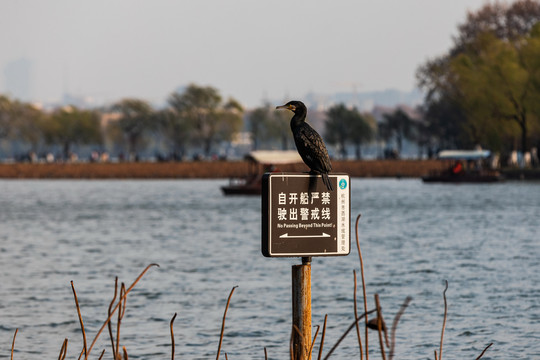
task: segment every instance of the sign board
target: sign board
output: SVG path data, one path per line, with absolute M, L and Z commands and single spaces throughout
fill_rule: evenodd
M 324 184 L 320 175 L 313 175 L 305 173 L 266 173 L 263 178 L 262 189 L 262 252 L 265 257 L 295 257 L 348 255 L 350 251 L 350 177 L 346 174 L 328 174 L 334 191 L 328 190 Z

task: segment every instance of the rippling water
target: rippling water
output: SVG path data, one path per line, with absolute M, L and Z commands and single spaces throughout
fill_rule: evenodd
M 70 283 L 74 281 L 89 342 L 104 321 L 114 290 L 115 275 L 128 286 L 150 262 L 161 266 L 150 270 L 128 297 L 127 309 L 121 328 L 121 342 L 132 359 L 170 358 L 169 323 L 174 313 L 179 313 L 174 324 L 177 357 L 203 360 L 216 355 L 223 312 L 231 288 L 237 284 L 228 313 L 223 348 L 231 359 L 263 358 L 265 346 L 271 359 L 287 359 L 291 316 L 291 264 L 300 263 L 298 259 L 267 259 L 260 254 L 260 199 L 256 197 L 223 197 L 218 189 L 226 180 L 134 181 L 0 181 L 0 358 L 8 358 L 14 331 L 18 328 L 15 359 L 56 359 L 65 338 L 69 339 L 68 358 L 77 358 L 83 342 Z M 397 330 L 396 359 L 433 359 L 433 350 L 438 349 L 444 309 L 443 296 L 444 280 L 448 280 L 448 315 L 443 354 L 446 359 L 476 358 L 488 343 L 494 343 L 483 359 L 540 359 L 540 239 L 538 221 L 540 214 L 540 183 L 516 182 L 488 185 L 427 185 L 418 180 L 353 179 L 352 184 L 352 221 L 361 212 L 360 237 L 366 276 L 369 307 L 373 307 L 373 294 L 379 293 L 386 320 L 390 323 L 406 296 L 414 297 Z M 313 323 L 322 325 L 325 314 L 329 314 L 325 347 L 328 351 L 353 319 L 353 269 L 360 269 L 355 245 L 349 257 L 313 258 L 312 271 Z M 338 359 L 359 356 L 355 335 L 351 334 L 331 357 Z M 103 334 L 94 353 L 96 359 L 104 347 L 110 355 L 108 334 Z M 376 351 L 376 333 L 371 333 L 370 348 Z

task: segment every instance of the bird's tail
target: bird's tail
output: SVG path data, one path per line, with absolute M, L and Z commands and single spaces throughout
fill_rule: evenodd
M 323 173 L 322 176 L 323 183 L 324 183 L 329 191 L 333 191 L 333 188 L 331 182 L 327 173 Z

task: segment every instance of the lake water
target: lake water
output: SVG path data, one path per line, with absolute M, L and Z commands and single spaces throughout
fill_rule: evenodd
M 129 294 L 121 331 L 121 342 L 132 359 L 167 359 L 171 353 L 169 323 L 174 313 L 178 313 L 174 326 L 177 359 L 206 359 L 215 357 L 224 308 L 231 288 L 237 284 L 227 316 L 222 350 L 232 359 L 264 358 L 264 346 L 272 360 L 288 358 L 291 315 L 291 265 L 300 263 L 298 258 L 264 258 L 260 252 L 260 197 L 223 197 L 219 188 L 226 180 L 134 181 L 19 181 L 0 181 L 0 358 L 9 358 L 13 334 L 18 327 L 14 359 L 57 359 L 64 338 L 69 338 L 67 358 L 76 359 L 82 347 L 82 337 L 70 283 L 74 281 L 89 343 L 107 316 L 107 309 L 113 296 L 115 275 L 129 286 L 148 264 L 157 263 Z M 433 359 L 433 350 L 438 350 L 444 311 L 444 280 L 448 280 L 448 316 L 444 340 L 443 359 L 475 359 L 490 342 L 494 343 L 482 359 L 540 359 L 540 182 L 514 182 L 486 185 L 424 185 L 420 180 L 352 179 L 351 226 L 360 212 L 360 239 L 365 268 L 369 308 L 374 306 L 373 294 L 379 293 L 386 320 L 389 324 L 407 295 L 414 297 L 399 323 L 396 338 L 396 359 Z M 353 269 L 360 270 L 353 232 L 350 256 L 312 259 L 313 325 L 322 325 L 325 313 L 329 315 L 324 350 L 328 351 L 353 320 Z M 337 359 L 359 357 L 356 336 L 353 330 L 331 357 Z M 96 359 L 104 348 L 110 359 L 110 338 L 104 332 L 91 356 Z M 370 348 L 379 359 L 376 333 L 371 331 Z M 362 309 L 361 288 L 357 299 Z

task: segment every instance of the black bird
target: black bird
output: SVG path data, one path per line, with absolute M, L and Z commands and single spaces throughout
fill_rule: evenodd
M 326 186 L 328 190 L 333 190 L 328 174 L 332 168 L 326 147 L 320 135 L 306 122 L 307 110 L 306 106 L 300 101 L 291 101 L 284 105 L 276 107 L 276 109 L 286 109 L 291 110 L 294 114 L 291 120 L 290 124 L 296 146 L 299 153 L 304 162 L 311 170 L 311 172 L 322 175 L 323 182 Z

